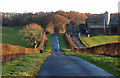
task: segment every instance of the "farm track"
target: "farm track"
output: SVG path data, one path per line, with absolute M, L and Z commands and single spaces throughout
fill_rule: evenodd
M 85 48 L 85 47 L 81 41 L 77 36 L 71 36 L 71 38 L 75 45 L 79 48 Z

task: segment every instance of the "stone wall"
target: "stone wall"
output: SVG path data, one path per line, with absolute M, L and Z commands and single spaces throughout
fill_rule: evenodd
M 116 43 L 112 43 L 104 44 L 97 46 L 92 47 L 80 48 L 76 47 L 74 43 L 73 43 L 71 38 L 66 32 L 64 36 L 65 36 L 65 41 L 66 41 L 68 46 L 72 52 L 86 53 L 97 54 L 102 55 L 115 56 L 120 56 L 120 42 Z

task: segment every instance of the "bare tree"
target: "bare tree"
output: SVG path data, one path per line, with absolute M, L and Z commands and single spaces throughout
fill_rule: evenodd
M 39 25 L 35 23 L 33 23 L 28 25 L 22 30 L 19 31 L 24 33 L 24 37 L 28 42 L 30 44 L 34 46 L 34 48 L 36 48 L 39 42 L 43 39 L 44 33 L 44 32 L 43 28 Z
M 54 24 L 51 22 L 47 25 L 46 30 L 46 31 L 50 33 L 54 33 Z

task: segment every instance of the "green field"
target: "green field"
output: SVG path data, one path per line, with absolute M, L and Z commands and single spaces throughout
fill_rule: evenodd
M 13 45 L 17 45 L 29 48 L 33 48 L 33 46 L 27 44 L 29 43 L 26 41 L 25 40 L 23 37 L 24 37 L 24 35 L 20 33 L 19 34 L 19 30 L 22 30 L 24 26 L 9 26 L 11 27 L 7 26 L 2 26 L 2 43 L 5 43 Z
M 52 42 L 52 34 L 49 34 L 47 35 L 48 39 L 46 43 L 45 47 L 43 51 L 43 53 L 39 54 L 31 54 L 24 56 L 21 57 L 15 60 L 8 62 L 4 63 L 1 67 L 0 65 L 0 68 L 2 68 L 2 76 L 6 76 L 6 78 L 9 76 L 13 76 L 11 78 L 14 76 L 31 76 L 30 78 L 35 78 L 33 77 L 32 76 L 35 76 L 40 69 L 40 68 L 44 62 L 44 61 L 47 57 L 51 55 L 50 51 L 51 53 L 52 44 L 51 46 Z
M 80 58 L 85 60 L 102 68 L 110 73 L 111 73 L 116 76 L 120 77 L 120 73 L 119 75 L 120 71 L 120 58 L 110 57 L 102 55 L 96 55 L 90 54 L 78 53 L 74 53 L 70 51 L 71 50 L 67 48 L 67 45 L 64 40 L 63 36 L 59 36 L 59 41 L 63 42 L 61 43 L 60 44 L 60 48 L 63 49 L 61 50 L 65 52 L 62 54 L 66 55 L 80 57 Z
M 113 35 L 109 36 L 105 35 L 97 35 L 99 36 L 86 37 L 79 37 L 80 39 L 86 46 L 87 47 L 95 46 L 108 43 L 116 42 L 120 42 L 120 34 L 119 36 L 117 35 Z

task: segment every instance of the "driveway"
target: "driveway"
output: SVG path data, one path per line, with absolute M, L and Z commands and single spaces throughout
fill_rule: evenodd
M 85 48 L 85 47 L 80 39 L 76 36 L 72 36 L 71 38 L 75 45 L 79 48 Z
M 59 45 L 58 36 L 54 35 L 53 34 L 52 45 L 53 43 L 52 48 L 52 55 L 48 57 L 45 61 L 45 62 L 40 69 L 40 71 L 39 71 L 37 76 L 48 76 L 46 77 L 55 76 L 72 76 L 74 78 L 73 76 L 77 76 L 81 77 L 86 76 L 84 77 L 89 77 L 91 76 L 95 78 L 101 78 L 101 75 L 102 77 L 103 78 L 104 78 L 103 76 L 108 76 L 108 78 L 110 77 L 114 78 L 113 75 L 98 67 L 90 63 L 88 63 L 88 62 L 77 57 L 71 56 L 66 56 L 61 53 Z

